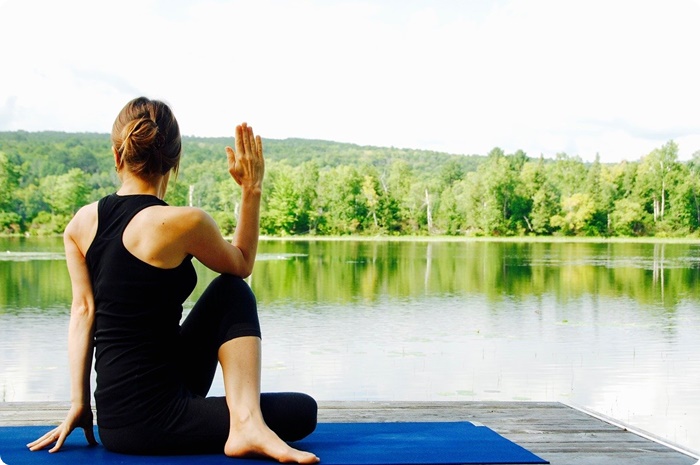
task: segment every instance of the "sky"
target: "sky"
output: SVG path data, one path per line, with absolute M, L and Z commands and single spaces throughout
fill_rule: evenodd
M 89 0 L 0 0 L 0 130 L 91 132 L 109 133 L 115 116 L 127 101 L 141 95 L 162 100 L 171 105 L 184 135 L 232 136 L 235 125 L 246 120 L 265 139 L 301 138 L 483 155 L 498 146 L 508 154 L 520 149 L 533 157 L 550 157 L 562 152 L 591 162 L 598 154 L 602 162 L 636 161 L 672 139 L 679 145 L 679 159 L 689 159 L 700 147 L 700 66 L 697 59 L 700 42 L 700 0 L 629 1 L 623 0 L 397 0 L 375 1 L 311 0 L 125 0 L 104 2 Z

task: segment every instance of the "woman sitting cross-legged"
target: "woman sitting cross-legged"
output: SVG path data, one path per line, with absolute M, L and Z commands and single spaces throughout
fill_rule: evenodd
M 231 457 L 262 456 L 283 462 L 318 463 L 316 455 L 295 449 L 286 443 L 308 436 L 316 427 L 317 405 L 313 398 L 301 393 L 260 393 L 261 361 L 261 335 L 254 294 L 243 279 L 252 273 L 258 245 L 260 204 L 264 167 L 262 141 L 245 122 L 235 129 L 235 150 L 226 147 L 229 173 L 243 190 L 238 223 L 232 242 L 225 241 L 212 217 L 198 208 L 170 206 L 163 201 L 171 174 L 177 172 L 182 148 L 178 124 L 167 104 L 142 97 L 130 101 L 117 116 L 112 131 L 114 162 L 122 185 L 117 192 L 80 209 L 65 229 L 64 242 L 73 295 L 69 328 L 69 353 L 71 377 L 71 407 L 63 423 L 27 446 L 34 451 L 53 445 L 49 452 L 58 451 L 74 428 L 83 427 L 88 443 L 94 443 L 90 374 L 94 349 L 97 383 L 95 395 L 99 435 L 106 449 L 127 454 L 184 454 L 222 452 Z M 212 281 L 181 325 L 182 305 L 197 284 L 192 256 L 221 275 Z M 222 367 L 226 397 L 207 397 L 218 362 Z

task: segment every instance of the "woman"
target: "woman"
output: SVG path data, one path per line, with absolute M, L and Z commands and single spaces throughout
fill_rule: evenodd
M 73 294 L 69 331 L 69 359 L 71 375 L 71 408 L 62 424 L 27 446 L 33 451 L 55 444 L 49 452 L 58 451 L 74 428 L 83 427 L 88 443 L 95 444 L 90 397 L 90 372 L 94 347 L 97 382 L 95 394 L 99 433 L 105 447 L 116 452 L 139 454 L 175 454 L 223 451 L 227 456 L 265 456 L 283 462 L 318 463 L 316 455 L 295 449 L 285 443 L 303 438 L 315 429 L 317 408 L 314 399 L 299 393 L 260 394 L 261 344 L 255 297 L 243 279 L 252 273 L 258 243 L 260 202 L 264 169 L 261 138 L 245 123 L 235 128 L 235 151 L 227 146 L 228 171 L 243 191 L 238 225 L 231 243 L 225 241 L 213 219 L 199 208 L 169 206 L 163 201 L 171 174 L 178 169 L 182 144 L 177 122 L 167 104 L 142 97 L 129 101 L 115 120 L 112 131 L 115 167 L 122 184 L 117 192 L 79 210 L 65 230 L 64 241 Z M 192 257 L 219 273 L 180 326 L 182 304 L 196 284 Z M 206 397 L 218 363 L 222 366 L 226 397 Z

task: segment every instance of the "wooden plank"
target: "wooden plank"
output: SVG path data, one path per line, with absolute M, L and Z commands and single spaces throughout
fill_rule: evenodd
M 476 401 L 456 402 L 332 402 L 319 402 L 319 422 L 393 422 L 416 421 L 470 421 L 483 424 L 536 454 L 550 461 L 554 465 L 604 465 L 609 464 L 662 465 L 692 465 L 698 463 L 693 454 L 644 437 L 578 410 L 557 402 L 482 402 Z M 46 425 L 60 423 L 68 409 L 68 404 L 64 402 L 38 402 L 34 403 L 0 403 L 0 425 Z
M 465 420 L 479 422 L 555 464 L 587 465 L 592 464 L 696 464 L 696 458 L 642 437 L 559 403 L 525 402 L 388 402 L 328 402 L 320 404 L 319 421 L 446 421 Z

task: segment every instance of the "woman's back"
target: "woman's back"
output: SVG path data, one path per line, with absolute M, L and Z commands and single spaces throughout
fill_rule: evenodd
M 95 334 L 97 385 L 95 396 L 100 413 L 98 421 L 104 427 L 119 427 L 147 417 L 159 408 L 158 400 L 168 398 L 176 393 L 180 386 L 177 373 L 178 355 L 171 349 L 177 345 L 183 302 L 196 285 L 196 275 L 189 256 L 174 268 L 159 268 L 143 261 L 128 250 L 122 240 L 125 230 L 135 216 L 150 207 L 167 205 L 161 200 L 151 195 L 137 195 L 121 196 L 114 194 L 102 199 L 98 204 L 98 225 L 96 234 L 86 254 L 86 259 L 92 280 L 96 311 Z

